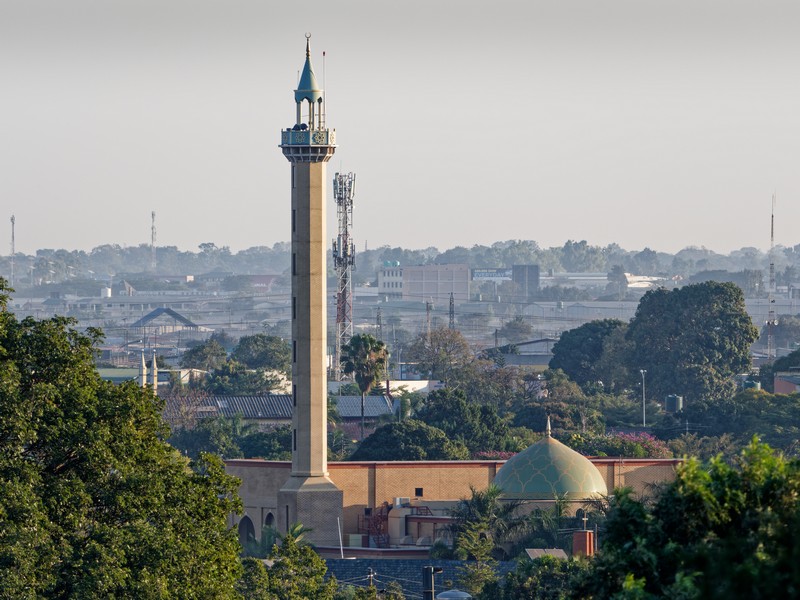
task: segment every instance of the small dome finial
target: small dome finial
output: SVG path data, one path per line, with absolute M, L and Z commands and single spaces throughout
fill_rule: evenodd
M 306 58 L 310 57 L 310 42 L 311 32 L 306 32 L 305 35 L 307 41 L 306 48 Z
M 547 414 L 546 429 L 545 433 L 546 437 L 551 437 L 551 425 L 550 416 L 548 415 Z

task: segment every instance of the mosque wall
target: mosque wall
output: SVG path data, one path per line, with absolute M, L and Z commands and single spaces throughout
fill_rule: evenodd
M 345 534 L 358 532 L 358 517 L 364 514 L 364 508 L 374 508 L 386 502 L 392 504 L 395 498 L 408 498 L 421 506 L 427 502 L 454 500 L 470 496 L 470 486 L 485 490 L 505 461 L 442 461 L 437 462 L 337 462 L 328 464 L 330 479 L 343 493 L 343 530 Z M 253 522 L 258 536 L 269 515 L 273 515 L 274 523 L 283 531 L 285 519 L 278 509 L 277 499 L 278 491 L 290 475 L 291 463 L 285 462 L 240 459 L 226 461 L 226 471 L 242 480 L 240 491 L 246 513 Z M 618 487 L 631 486 L 636 494 L 651 494 L 655 485 L 673 480 L 680 459 L 640 459 L 594 458 L 590 461 L 598 468 L 610 491 Z

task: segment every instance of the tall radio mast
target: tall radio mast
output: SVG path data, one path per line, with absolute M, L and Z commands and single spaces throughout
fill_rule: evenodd
M 346 174 L 336 173 L 333 182 L 333 193 L 337 206 L 338 236 L 333 241 L 332 252 L 337 278 L 336 305 L 336 329 L 335 352 L 333 367 L 334 379 L 338 381 L 342 379 L 341 361 L 342 355 L 342 347 L 348 343 L 353 335 L 351 274 L 355 264 L 355 246 L 350 234 L 353 214 L 353 199 L 355 191 L 355 174 L 351 172 Z
M 771 224 L 771 234 L 769 258 L 770 258 L 769 271 L 769 284 L 768 297 L 769 309 L 767 325 L 768 336 L 767 337 L 767 360 L 770 364 L 774 359 L 776 355 L 776 350 L 774 342 L 774 328 L 777 323 L 775 312 L 775 295 L 776 287 L 774 257 L 774 217 L 776 198 L 774 193 L 772 199 Z
M 11 225 L 11 245 L 10 268 L 10 286 L 13 287 L 15 282 L 15 218 L 13 214 L 10 219 Z

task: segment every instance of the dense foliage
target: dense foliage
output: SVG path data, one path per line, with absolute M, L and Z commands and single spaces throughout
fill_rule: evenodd
M 455 460 L 466 459 L 470 456 L 467 448 L 459 442 L 450 440 L 443 431 L 416 420 L 410 419 L 402 422 L 383 425 L 361 443 L 350 459 L 355 461 L 404 460 Z
M 446 388 L 429 393 L 423 408 L 417 412 L 417 418 L 431 426 L 440 429 L 452 440 L 464 444 L 472 454 L 480 451 L 501 450 L 523 450 L 509 435 L 509 428 L 505 420 L 501 418 L 494 406 L 468 401 L 463 392 Z
M 236 458 L 261 458 L 269 460 L 291 460 L 291 427 L 287 425 L 264 431 L 260 430 L 256 425 L 244 423 L 239 415 L 231 418 L 220 416 L 197 419 L 191 427 L 180 427 L 175 429 L 169 438 L 169 442 L 186 456 L 197 457 L 203 452 L 213 453 L 227 459 Z
M 191 386 L 219 395 L 255 395 L 268 393 L 281 384 L 281 378 L 290 376 L 290 345 L 280 337 L 262 334 L 241 337 L 233 349 L 229 358 L 223 343 L 225 335 L 215 333 L 209 339 L 190 348 L 185 352 L 181 360 L 182 367 L 208 371 L 207 376 L 192 379 Z
M 576 434 L 570 436 L 566 442 L 569 447 L 587 456 L 605 456 L 635 458 L 671 458 L 672 452 L 666 443 L 647 433 L 640 433 L 588 434 Z
M 741 289 L 730 283 L 706 282 L 672 290 L 660 289 L 647 292 L 640 302 L 635 316 L 628 329 L 627 336 L 632 345 L 633 368 L 646 370 L 647 394 L 660 399 L 669 394 L 681 395 L 690 403 L 702 399 L 718 399 L 732 394 L 734 388 L 732 378 L 737 373 L 747 372 L 750 367 L 750 346 L 758 337 L 758 331 L 747 314 Z
M 689 460 L 679 471 L 676 481 L 665 488 L 653 503 L 636 498 L 627 490 L 617 491 L 611 500 L 611 507 L 601 540 L 601 552 L 596 556 L 586 577 L 573 588 L 572 597 L 585 599 L 610 597 L 710 599 L 795 597 L 800 589 L 800 572 L 797 568 L 797 537 L 800 532 L 800 463 L 775 454 L 767 445 L 753 441 L 731 465 L 720 457 L 711 460 L 706 469 L 696 460 Z
M 585 389 L 588 385 L 593 385 L 602 380 L 603 375 L 598 369 L 609 338 L 615 331 L 623 330 L 627 327 L 622 321 L 615 319 L 605 319 L 590 322 L 563 333 L 553 348 L 553 356 L 549 365 L 551 369 L 560 369 L 568 375 L 570 379 Z
M 232 359 L 242 364 L 249 369 L 261 369 L 277 371 L 289 377 L 291 370 L 291 344 L 280 337 L 264 334 L 256 334 L 241 337 L 231 354 Z
M 234 585 L 239 574 L 238 541 L 227 525 L 227 517 L 240 508 L 236 495 L 237 481 L 226 475 L 220 459 L 204 454 L 191 464 L 164 441 L 167 433 L 160 416 L 161 404 L 150 392 L 131 383 L 118 386 L 102 381 L 93 367 L 98 331 L 81 334 L 72 328 L 73 322 L 64 318 L 16 320 L 5 308 L 7 299 L 4 282 L 0 281 L 0 574 L 0 598 L 60 597 L 171 597 L 226 598 L 235 596 Z

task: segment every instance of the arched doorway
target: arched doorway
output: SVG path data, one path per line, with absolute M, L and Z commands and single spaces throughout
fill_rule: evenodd
M 274 527 L 275 518 L 273 514 L 270 512 L 266 514 L 265 521 L 265 525 L 268 527 Z
M 247 543 L 255 540 L 255 529 L 251 519 L 247 516 L 243 516 L 239 522 L 238 529 L 240 544 L 244 547 Z

